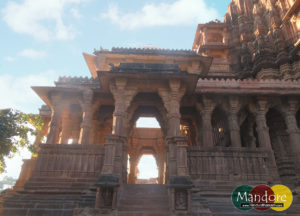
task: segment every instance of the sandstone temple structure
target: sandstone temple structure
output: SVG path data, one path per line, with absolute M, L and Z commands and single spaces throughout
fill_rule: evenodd
M 43 130 L 39 137 L 47 136 L 45 143 L 38 143 L 38 156 L 25 161 L 18 181 L 13 189 L 1 196 L 1 214 L 7 216 L 39 216 L 156 215 L 299 215 L 300 209 L 300 6 L 300 0 L 232 0 L 222 23 L 218 20 L 198 25 L 191 50 L 170 50 L 154 48 L 116 48 L 95 50 L 93 54 L 83 54 L 91 74 L 90 78 L 72 77 L 60 77 L 53 87 L 31 87 L 46 104 L 39 110 L 44 123 Z M 273 185 L 277 183 L 287 185 L 293 191 L 294 199 L 290 208 L 282 212 L 271 211 L 259 212 L 252 210 L 248 212 L 237 210 L 231 202 L 231 194 L 236 186 L 245 184 L 254 185 L 262 184 Z M 159 175 L 155 184 L 137 184 L 137 164 L 143 154 L 152 154 L 156 160 Z M 136 128 L 136 120 L 141 117 L 155 117 L 162 128 Z

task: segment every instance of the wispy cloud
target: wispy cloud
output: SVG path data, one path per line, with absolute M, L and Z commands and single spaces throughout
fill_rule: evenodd
M 63 16 L 65 7 L 75 4 L 78 4 L 85 0 L 24 0 L 19 3 L 10 1 L 5 7 L 2 11 L 3 19 L 11 29 L 18 33 L 21 33 L 33 36 L 35 38 L 42 41 L 47 41 L 55 39 L 60 40 L 71 39 L 75 36 L 75 31 L 72 25 L 66 25 L 63 20 Z
M 46 52 L 44 51 L 40 51 L 32 49 L 25 49 L 19 52 L 20 57 L 21 56 L 32 59 L 40 59 L 46 56 Z
M 49 86 L 49 85 L 53 86 L 53 81 L 57 79 L 58 75 L 55 70 L 49 70 L 45 72 L 38 74 L 33 74 L 26 76 L 14 76 L 7 74 L 0 75 L 0 92 L 3 92 L 3 94 L 0 94 L 0 101 L 2 101 L 0 105 L 0 109 L 3 108 L 12 108 L 20 110 L 24 112 L 33 112 L 37 113 L 39 108 L 43 103 L 42 101 L 35 93 L 30 87 L 35 85 L 40 86 Z
M 70 11 L 71 15 L 76 19 L 81 19 L 82 17 L 82 16 L 76 8 L 71 8 Z
M 15 60 L 16 59 L 10 56 L 5 56 L 4 59 L 5 61 L 10 62 L 14 62 Z
M 111 4 L 106 13 L 101 14 L 101 17 L 109 19 L 113 23 L 119 25 L 123 29 L 135 29 L 144 27 L 163 26 L 195 25 L 196 24 L 210 21 L 216 19 L 218 16 L 217 10 L 206 5 L 204 0 L 178 0 L 172 3 L 164 3 L 154 4 L 152 3 L 144 5 L 141 9 L 133 13 L 122 13 L 117 5 Z

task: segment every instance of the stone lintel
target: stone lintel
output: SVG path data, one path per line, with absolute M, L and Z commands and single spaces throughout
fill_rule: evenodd
M 148 92 L 146 91 L 152 92 L 157 90 L 156 86 L 151 88 L 152 84 L 158 85 L 157 84 L 161 83 L 162 85 L 169 80 L 177 79 L 178 80 L 182 80 L 183 82 L 187 87 L 187 92 L 191 93 L 192 92 L 193 92 L 196 86 L 198 79 L 199 75 L 195 74 L 181 73 L 167 74 L 169 73 L 141 73 L 143 74 L 137 73 L 122 73 L 110 71 L 98 71 L 98 76 L 100 80 L 100 85 L 104 92 L 105 91 L 109 91 L 109 86 L 110 80 L 112 80 L 118 78 L 128 78 L 129 81 L 135 85 L 144 91 Z M 150 82 L 150 87 L 149 85 Z

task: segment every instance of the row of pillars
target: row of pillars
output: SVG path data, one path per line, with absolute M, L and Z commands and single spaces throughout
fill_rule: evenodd
M 291 98 L 288 102 L 287 106 L 282 106 L 282 110 L 287 128 L 287 132 L 289 136 L 289 143 L 295 158 L 296 170 L 300 173 L 300 131 L 297 125 L 296 114 L 298 109 L 299 101 L 295 99 Z M 269 107 L 269 102 L 267 98 L 257 98 L 256 104 L 252 108 L 253 113 L 255 117 L 256 126 L 256 130 L 258 137 L 259 147 L 272 151 L 272 147 L 269 133 L 269 129 L 267 125 L 266 115 L 268 111 Z M 215 102 L 211 99 L 203 97 L 202 103 L 197 103 L 197 110 L 201 113 L 202 121 L 202 134 L 203 132 L 202 142 L 205 147 L 210 147 L 214 146 L 213 135 L 213 130 L 211 122 L 212 113 L 216 106 Z M 241 148 L 242 146 L 241 141 L 240 128 L 238 120 L 238 113 L 240 109 L 239 99 L 235 97 L 229 97 L 229 109 L 228 120 L 230 135 L 231 142 L 231 146 L 237 148 Z
M 255 116 L 256 125 L 257 125 L 256 131 L 258 135 L 259 143 L 260 147 L 270 149 L 272 148 L 269 133 L 269 129 L 266 122 L 266 114 L 268 111 L 269 101 L 265 98 L 258 98 L 253 113 Z M 211 123 L 211 119 L 213 111 L 216 105 L 213 100 L 203 97 L 203 104 L 198 103 L 197 106 L 198 111 L 201 113 L 203 127 L 201 128 L 203 133 L 203 142 L 206 147 L 214 146 L 213 137 L 213 128 Z M 299 130 L 297 124 L 296 117 L 297 107 L 299 103 L 297 100 L 289 100 L 288 106 L 284 108 L 283 112 L 284 114 L 286 124 L 288 129 L 288 133 L 290 137 L 290 142 L 294 150 L 300 151 L 300 145 L 296 141 L 299 137 Z M 238 113 L 240 109 L 238 98 L 233 97 L 229 99 L 229 110 L 228 119 L 231 142 L 232 147 L 242 147 L 241 143 L 240 128 L 238 118 Z
M 60 134 L 61 132 L 61 143 L 66 143 L 70 135 L 72 129 L 71 129 L 74 123 L 80 123 L 78 122 L 74 122 L 75 120 L 70 121 L 68 118 L 69 113 L 66 110 L 66 102 L 62 94 L 52 94 L 50 98 L 51 99 L 52 111 L 50 126 L 49 126 L 46 144 L 59 144 Z M 79 130 L 79 136 L 72 134 L 73 138 L 78 137 L 78 144 L 88 144 L 89 142 L 90 129 L 92 120 L 92 107 L 93 91 L 90 89 L 85 89 L 82 94 L 82 121 Z

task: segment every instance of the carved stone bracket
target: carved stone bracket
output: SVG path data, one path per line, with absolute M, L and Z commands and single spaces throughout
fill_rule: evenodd
M 114 97 L 115 101 L 115 109 L 113 115 L 113 134 L 124 136 L 126 135 L 127 125 L 128 121 L 127 116 L 127 110 L 133 98 L 137 93 L 137 88 L 128 88 L 127 85 L 127 79 L 125 78 L 118 78 L 114 80 L 116 81 L 110 83 L 110 90 Z
M 169 88 L 160 88 L 158 89 L 158 93 L 160 96 L 168 113 L 167 115 L 168 121 L 168 132 L 167 132 L 169 136 L 176 136 L 180 135 L 180 116 L 181 118 L 180 111 L 180 102 L 182 97 L 185 93 L 186 88 L 182 85 L 180 80 L 169 80 Z

